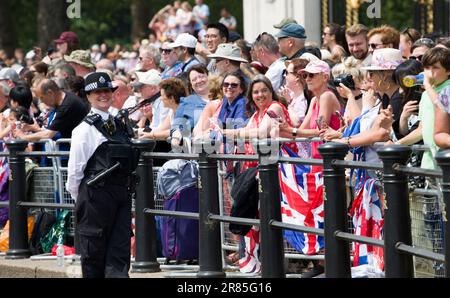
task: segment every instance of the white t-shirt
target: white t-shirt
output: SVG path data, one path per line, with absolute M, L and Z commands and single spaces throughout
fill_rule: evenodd
M 221 17 L 223 18 L 220 18 L 219 22 L 223 24 L 228 27 L 234 27 L 234 29 L 237 25 L 237 21 L 235 17 L 233 16 L 231 16 L 227 18 Z
M 152 104 L 152 121 L 150 126 L 153 130 L 154 129 L 158 128 L 164 121 L 169 114 L 171 110 L 168 108 L 164 107 L 163 103 L 160 97 Z
M 281 86 L 282 80 L 283 72 L 285 69 L 284 59 L 283 58 L 279 58 L 271 64 L 267 71 L 265 75 L 271 82 L 276 93 L 278 91 Z
M 307 101 L 303 93 L 301 95 L 293 99 L 291 103 L 290 103 L 288 107 L 288 111 L 290 112 L 291 120 L 295 123 L 293 124 L 298 124 L 302 122 L 307 112 Z
M 203 26 L 205 22 L 200 18 L 200 16 L 207 17 L 207 19 L 210 15 L 209 7 L 205 4 L 201 4 L 203 5 L 195 5 L 193 9 L 193 13 L 196 18 L 196 19 L 200 26 Z

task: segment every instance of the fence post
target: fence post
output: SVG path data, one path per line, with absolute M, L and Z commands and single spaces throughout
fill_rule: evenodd
M 445 272 L 445 277 L 448 278 L 450 277 L 450 223 L 447 218 L 446 212 L 447 206 L 450 206 L 450 150 L 446 150 L 438 153 L 435 157 L 438 165 L 442 168 L 443 172 L 443 176 L 442 180 L 441 185 L 443 196 L 443 200 L 444 204 L 442 212 L 443 218 L 444 238 Z
M 258 186 L 260 210 L 260 239 L 262 278 L 285 278 L 284 263 L 284 252 L 283 231 L 270 225 L 271 221 L 282 221 L 281 210 L 281 196 L 279 178 L 279 166 L 277 162 L 279 151 L 279 144 L 266 140 L 258 143 L 259 162 L 258 167 L 259 177 Z
M 209 219 L 209 214 L 219 214 L 218 185 L 218 177 L 217 172 L 218 170 L 217 161 L 208 158 L 208 154 L 206 149 L 214 147 L 208 142 L 195 143 L 196 151 L 200 153 L 199 163 L 199 175 L 198 179 L 199 199 L 199 271 L 196 277 L 203 278 L 225 278 L 226 274 L 223 272 L 221 256 L 221 243 L 220 222 Z
M 24 202 L 27 200 L 25 187 L 26 183 L 25 162 L 24 157 L 16 155 L 19 153 L 23 153 L 29 142 L 22 140 L 13 140 L 5 143 L 10 153 L 9 158 L 9 167 L 10 171 L 9 178 L 9 220 L 10 224 L 9 233 L 9 249 L 6 253 L 6 259 L 17 259 L 28 258 L 31 254 L 28 241 L 27 214 L 27 209 L 22 207 L 18 206 L 18 202 Z
M 319 151 L 323 158 L 324 165 L 323 169 L 324 189 L 324 223 L 325 245 L 325 273 L 327 278 L 351 278 L 350 249 L 350 244 L 345 241 L 337 239 L 334 234 L 337 230 L 345 232 L 348 232 L 347 204 L 346 193 L 345 168 L 341 167 L 337 167 L 332 164 L 332 160 L 343 160 L 348 152 L 348 147 L 343 144 L 329 142 L 319 146 Z
M 407 175 L 394 170 L 393 166 L 397 164 L 405 166 L 411 153 L 411 148 L 405 146 L 393 145 L 378 149 L 377 152 L 384 165 L 383 176 L 383 184 L 385 196 L 384 201 L 384 252 L 385 274 L 386 278 L 414 278 L 413 261 L 413 256 L 409 254 L 401 253 L 395 248 L 398 243 L 403 243 L 408 245 L 412 245 L 411 224 L 409 205 L 409 193 Z
M 160 266 L 157 261 L 156 240 L 156 227 L 154 215 L 143 213 L 144 208 L 154 209 L 155 204 L 154 201 L 153 164 L 153 158 L 143 157 L 143 153 L 151 152 L 155 149 L 156 142 L 152 140 L 139 139 L 141 140 L 132 141 L 134 145 L 142 151 L 136 171 L 139 178 L 139 182 L 136 189 L 135 206 L 135 261 L 132 265 L 131 271 L 141 273 L 156 272 L 160 272 Z

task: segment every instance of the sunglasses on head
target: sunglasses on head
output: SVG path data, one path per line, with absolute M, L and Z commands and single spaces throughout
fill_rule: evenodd
M 259 42 L 261 40 L 262 36 L 269 34 L 266 32 L 262 32 L 264 33 L 259 34 L 256 39 L 256 42 Z
M 405 29 L 401 31 L 401 34 L 406 34 L 412 42 L 413 40 L 414 42 L 414 40 L 410 33 L 409 34 L 409 29 L 411 28 L 407 27 Z
M 302 73 L 303 80 L 304 79 L 306 80 L 308 78 L 312 79 L 313 78 L 318 74 L 312 73 Z
M 417 40 L 414 44 L 415 45 L 423 45 L 434 46 L 435 44 L 433 40 L 429 38 L 421 38 Z
M 224 84 L 223 82 L 223 88 L 229 88 L 234 89 L 238 88 L 239 84 L 237 83 L 229 83 L 225 82 Z

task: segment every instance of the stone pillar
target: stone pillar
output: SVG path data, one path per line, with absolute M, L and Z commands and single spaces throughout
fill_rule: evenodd
M 321 40 L 321 11 L 320 9 L 321 1 L 293 0 L 243 0 L 244 22 L 244 37 L 248 42 L 253 42 L 260 33 L 267 32 L 271 34 L 275 34 L 279 31 L 272 26 L 278 23 L 284 18 L 289 17 L 296 19 L 298 23 L 305 27 L 307 37 L 307 41 L 312 41 L 320 44 Z

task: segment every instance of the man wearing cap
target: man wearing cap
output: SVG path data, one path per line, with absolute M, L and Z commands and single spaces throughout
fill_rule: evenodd
M 215 59 L 215 64 L 216 74 L 224 77 L 226 74 L 234 72 L 240 72 L 240 67 L 241 63 L 247 63 L 249 62 L 241 57 L 241 51 L 239 47 L 233 44 L 224 43 L 219 45 L 215 53 L 211 55 L 208 55 L 208 58 Z M 247 85 L 250 83 L 251 79 L 241 74 L 245 77 Z
M 49 79 L 43 79 L 37 86 L 35 91 L 38 98 L 52 110 L 52 118 L 47 127 L 37 132 L 30 134 L 24 134 L 24 132 L 18 129 L 14 129 L 14 136 L 21 139 L 32 142 L 41 140 L 42 139 L 65 138 L 70 138 L 73 129 L 81 122 L 88 112 L 86 105 L 83 100 L 74 94 L 60 90 L 60 89 L 54 81 Z
M 7 67 L 0 69 L 0 82 L 5 82 L 6 85 L 11 89 L 15 87 L 16 85 L 20 80 L 18 73 L 13 69 L 8 67 Z
M 297 24 L 297 21 L 293 18 L 288 17 L 286 18 L 285 18 L 279 23 L 272 26 L 276 29 L 280 29 L 284 26 L 288 24 L 295 23 L 293 24 Z
M 66 31 L 61 33 L 60 37 L 54 41 L 56 45 L 59 56 L 59 57 L 63 58 L 66 55 L 70 55 L 73 51 L 78 49 L 79 47 L 79 41 L 78 37 L 76 33 L 71 31 Z
M 142 100 L 149 98 L 157 94 L 160 90 L 159 85 L 162 80 L 160 74 L 155 70 L 150 70 L 146 72 L 136 72 L 137 79 L 132 85 L 140 94 L 141 101 Z M 155 129 L 159 127 L 163 123 L 169 112 L 169 108 L 165 108 L 160 97 L 152 103 L 152 114 L 153 116 L 151 120 L 150 128 Z
M 276 35 L 280 49 L 280 53 L 286 57 L 286 60 L 291 60 L 295 58 L 299 58 L 304 52 L 306 35 L 305 36 L 305 31 L 304 27 L 298 24 L 294 23 L 290 23 L 285 25 L 284 25 Z
M 165 68 L 161 74 L 161 78 L 163 79 L 172 78 L 176 77 L 181 74 L 182 70 L 181 71 L 183 64 L 182 62 L 178 60 L 178 57 L 176 53 L 175 53 L 173 49 L 169 48 L 169 42 L 164 42 L 162 45 L 160 50 L 161 54 L 161 59 L 163 63 L 165 66 Z
M 132 146 L 130 137 L 123 122 L 113 117 L 107 112 L 112 103 L 112 93 L 115 89 L 108 75 L 104 73 L 90 73 L 85 79 L 85 91 L 92 108 L 89 114 L 73 131 L 68 170 L 68 177 L 66 188 L 76 202 L 75 208 L 77 216 L 76 222 L 79 239 L 82 273 L 84 278 L 110 278 L 129 277 L 130 258 L 131 204 L 130 188 L 133 182 L 130 177 L 136 167 L 139 154 Z M 98 176 L 98 174 L 114 167 L 118 167 L 106 177 L 89 186 L 89 180 Z
M 64 60 L 70 64 L 75 70 L 77 76 L 79 76 L 83 77 L 95 70 L 94 69 L 95 67 L 91 62 L 91 60 L 89 51 L 85 50 L 75 50 L 69 55 L 71 56 L 64 56 Z
M 178 35 L 174 43 L 169 44 L 169 47 L 173 49 L 177 55 L 179 60 L 183 63 L 182 70 L 182 74 L 186 74 L 189 68 L 200 63 L 195 56 L 195 50 L 197 43 L 197 39 L 189 33 L 183 33 Z

